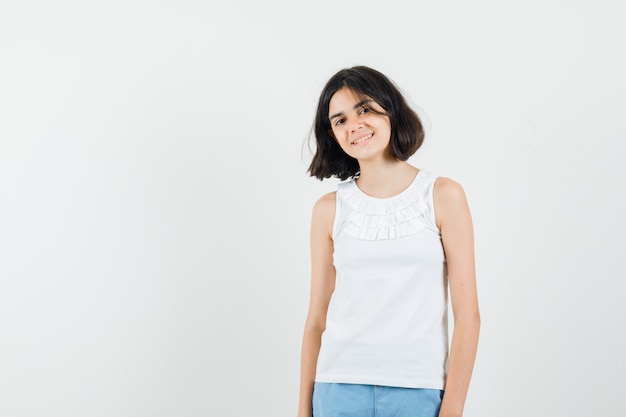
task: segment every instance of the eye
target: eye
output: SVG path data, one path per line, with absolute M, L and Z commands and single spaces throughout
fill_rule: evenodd
M 362 115 L 367 113 L 371 111 L 371 109 L 369 107 L 365 106 L 360 109 L 359 114 L 361 114 Z
M 336 120 L 334 124 L 336 125 L 334 126 L 338 126 L 342 125 L 345 120 L 344 118 L 340 118 L 336 119 Z

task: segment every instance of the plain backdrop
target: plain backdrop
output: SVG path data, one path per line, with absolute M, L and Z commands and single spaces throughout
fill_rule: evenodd
M 169 416 L 295 416 L 297 403 L 301 335 L 308 302 L 309 270 L 308 233 L 312 205 L 322 194 L 335 189 L 337 180 L 318 181 L 305 174 L 311 155 L 307 144 L 317 99 L 326 80 L 341 68 L 362 64 L 381 70 L 397 83 L 423 120 L 428 136 L 411 163 L 456 180 L 465 188 L 474 218 L 478 282 L 483 324 L 478 356 L 466 407 L 465 417 L 626 416 L 625 265 L 626 13 L 623 1 L 329 1 L 61 1 L 3 1 L 0 13 L 0 417 Z

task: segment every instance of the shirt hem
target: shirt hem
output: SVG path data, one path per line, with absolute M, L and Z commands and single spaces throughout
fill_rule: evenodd
M 444 390 L 445 383 L 441 381 L 425 380 L 403 380 L 383 378 L 367 378 L 351 376 L 327 376 L 317 377 L 316 375 L 315 382 L 326 383 L 335 383 L 383 386 L 405 388 L 428 389 Z

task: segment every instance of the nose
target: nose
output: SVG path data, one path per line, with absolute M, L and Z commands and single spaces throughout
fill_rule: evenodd
M 348 121 L 348 127 L 350 132 L 354 132 L 363 127 L 363 125 L 362 121 L 358 118 L 350 118 Z

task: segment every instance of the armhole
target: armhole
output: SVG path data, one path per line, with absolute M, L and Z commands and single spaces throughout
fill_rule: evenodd
M 435 183 L 437 182 L 438 176 L 435 176 L 429 186 L 428 191 L 428 204 L 429 208 L 427 212 L 427 218 L 430 223 L 430 225 L 437 233 L 441 234 L 440 230 L 437 223 L 435 206 L 434 199 L 434 191 Z
M 341 210 L 341 200 L 339 196 L 339 188 L 335 193 L 335 210 L 332 228 L 331 237 L 333 241 L 335 241 L 338 228 L 340 212 Z

